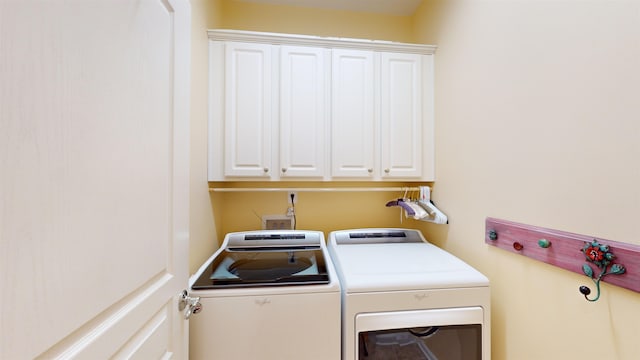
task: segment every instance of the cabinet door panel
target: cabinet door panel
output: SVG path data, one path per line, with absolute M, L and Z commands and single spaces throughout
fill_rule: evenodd
M 381 53 L 381 99 L 380 103 L 381 115 L 381 166 L 383 170 L 382 178 L 397 178 L 418 177 L 422 175 L 422 117 L 422 76 L 421 55 L 411 54 Z
M 202 312 L 191 318 L 190 328 L 192 335 L 190 346 L 190 359 L 230 359 L 325 360 L 340 359 L 340 316 L 340 298 L 333 293 L 309 293 L 307 294 L 277 294 L 207 297 L 201 299 L 203 307 Z
M 373 51 L 334 49 L 332 55 L 332 145 L 332 177 L 372 177 L 375 156 L 374 137 L 374 125 L 373 56 Z
M 280 74 L 281 83 L 280 100 L 280 177 L 322 177 L 325 173 L 324 165 L 325 149 L 325 126 L 326 122 L 325 101 L 326 83 L 325 78 L 327 73 L 325 63 L 324 49 L 307 47 L 282 46 Z
M 271 46 L 262 44 L 250 44 L 230 42 L 225 44 L 225 147 L 225 176 L 261 176 L 268 175 L 271 171 L 271 129 L 272 115 L 271 111 L 272 91 Z

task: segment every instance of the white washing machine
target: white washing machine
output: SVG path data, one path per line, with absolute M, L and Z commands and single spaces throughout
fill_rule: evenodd
M 427 242 L 419 231 L 406 229 L 355 229 L 330 232 L 328 247 L 340 279 L 342 288 L 343 360 L 383 359 L 474 360 L 490 360 L 490 291 L 488 279 L 466 263 L 449 253 Z
M 227 234 L 220 249 L 210 257 L 190 280 L 191 297 L 200 297 L 201 310 L 190 318 L 190 359 L 239 360 L 257 359 L 264 360 L 327 360 L 340 358 L 341 323 L 340 319 L 341 297 L 339 281 L 327 250 L 323 232 L 286 230 L 282 231 L 266 230 Z

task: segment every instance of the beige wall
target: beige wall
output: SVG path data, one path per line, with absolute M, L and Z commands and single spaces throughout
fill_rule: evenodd
M 602 298 L 596 303 L 588 303 L 578 292 L 579 285 L 592 285 L 588 278 L 486 246 L 483 242 L 485 217 L 490 216 L 623 242 L 640 244 L 637 222 L 640 215 L 640 109 L 638 105 L 640 77 L 640 6 L 637 2 L 529 1 L 428 1 L 415 16 L 416 40 L 437 44 L 436 63 L 436 186 L 440 204 L 452 221 L 446 232 L 430 234 L 431 239 L 474 265 L 491 278 L 492 286 L 493 324 L 493 359 L 637 359 L 640 352 L 640 294 L 604 284 Z
M 190 273 L 194 273 L 200 265 L 211 255 L 218 245 L 216 231 L 217 223 L 214 219 L 212 206 L 209 196 L 207 177 L 207 104 L 208 84 L 207 80 L 208 70 L 208 41 L 206 29 L 218 27 L 220 23 L 221 12 L 220 8 L 221 4 L 219 0 L 191 0 L 192 14 L 192 26 L 191 63 L 192 67 L 191 88 L 191 155 L 190 204 Z
M 298 201 L 295 207 L 297 229 L 309 229 L 323 231 L 327 237 L 330 231 L 360 227 L 415 227 L 415 221 L 405 219 L 401 222 L 399 207 L 385 207 L 386 203 L 403 195 L 399 192 L 299 192 Z M 286 214 L 288 206 L 287 192 L 250 192 L 232 193 L 216 192 L 211 197 L 222 207 L 219 233 L 220 237 L 229 232 L 261 229 L 262 224 L 261 215 L 282 215 Z M 286 185 L 296 187 L 332 187 L 343 186 L 354 187 L 371 186 L 371 183 L 307 183 L 299 182 Z M 284 187 L 284 185 L 271 183 L 261 183 L 256 186 L 271 187 Z M 377 185 L 400 187 L 408 183 L 386 183 Z
M 396 16 L 377 14 L 368 14 L 355 12 L 318 9 L 312 9 L 290 6 L 280 6 L 241 2 L 230 0 L 223 0 L 223 16 L 221 27 L 230 29 L 300 34 L 324 36 L 362 38 L 393 41 L 408 42 L 412 40 L 411 16 Z

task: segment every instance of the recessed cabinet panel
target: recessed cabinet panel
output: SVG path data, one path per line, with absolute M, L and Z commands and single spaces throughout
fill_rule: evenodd
M 381 95 L 380 99 L 381 119 L 381 158 L 382 178 L 401 178 L 414 177 L 419 178 L 422 174 L 422 159 L 423 155 L 422 140 L 422 92 L 421 55 L 413 54 L 381 53 Z
M 280 87 L 280 177 L 322 177 L 325 173 L 325 149 L 326 133 L 325 129 L 326 121 L 325 100 L 327 68 L 325 64 L 325 50 L 320 48 L 304 47 L 281 46 Z
M 224 175 L 229 176 L 266 176 L 271 170 L 271 103 L 272 91 L 271 46 L 267 45 L 229 42 L 225 44 L 225 112 L 224 127 L 225 135 L 224 142 L 225 162 Z
M 206 344 L 198 344 L 190 349 L 191 359 L 220 359 L 225 360 L 244 359 L 290 359 L 329 360 L 340 359 L 340 320 L 338 316 L 325 316 L 326 312 L 340 311 L 340 300 L 331 293 L 318 293 L 298 294 L 294 293 L 259 296 L 255 295 L 206 297 L 202 299 L 203 311 L 190 319 L 190 330 L 208 339 Z M 305 332 L 308 336 L 300 336 L 301 331 Z M 310 313 L 309 308 L 319 309 Z M 234 312 L 229 309 L 239 309 Z M 298 341 L 288 341 L 294 338 Z
M 332 169 L 331 176 L 336 177 L 348 177 L 369 178 L 373 176 L 375 155 L 374 120 L 374 64 L 373 51 L 334 49 L 332 53 L 332 91 L 331 147 Z

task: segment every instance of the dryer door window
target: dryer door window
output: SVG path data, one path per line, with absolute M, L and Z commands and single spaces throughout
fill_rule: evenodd
M 362 332 L 358 334 L 359 360 L 407 359 L 416 360 L 420 359 L 431 360 L 481 360 L 481 324 L 471 324 L 468 325 L 432 326 Z
M 418 360 L 483 360 L 483 310 L 479 307 L 438 309 L 373 313 L 360 314 L 356 316 L 357 348 L 357 360 L 395 359 Z

